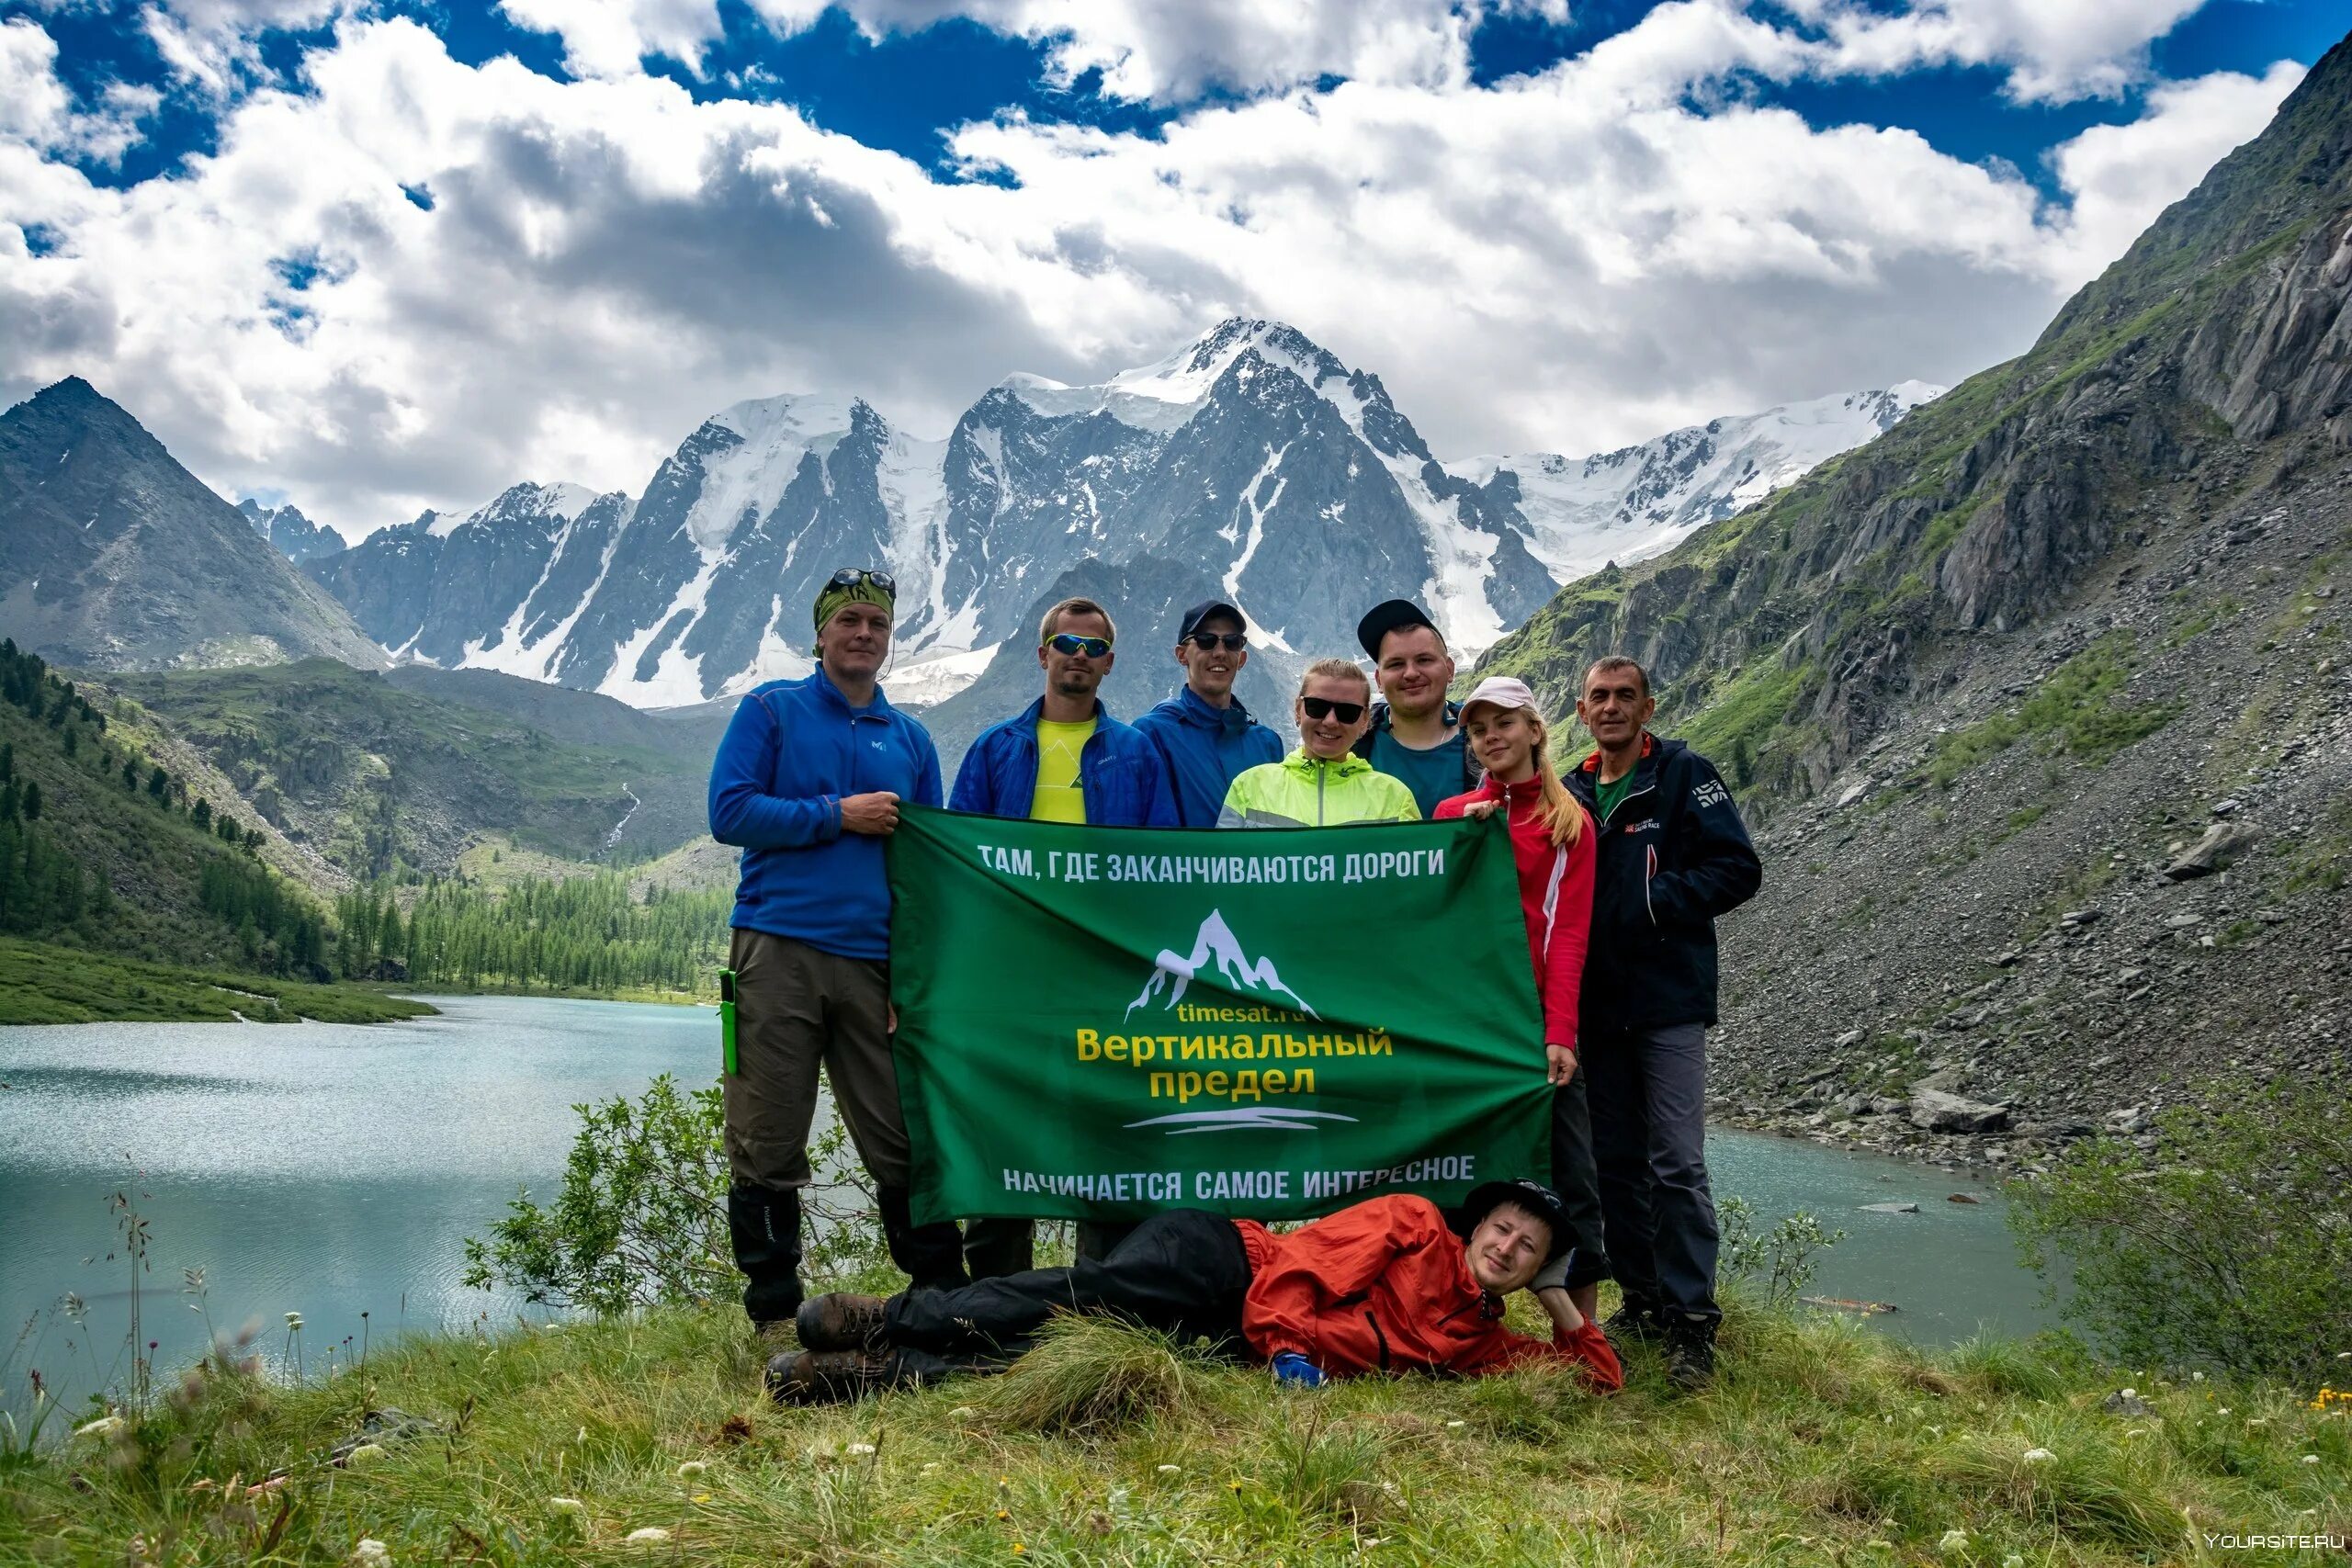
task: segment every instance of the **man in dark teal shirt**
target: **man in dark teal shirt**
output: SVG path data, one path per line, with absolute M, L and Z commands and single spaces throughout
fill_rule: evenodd
M 1471 757 L 1458 722 L 1458 705 L 1447 700 L 1446 692 L 1455 669 L 1442 637 L 1426 612 L 1410 601 L 1397 599 L 1375 606 L 1358 623 L 1359 640 L 1375 664 L 1375 676 L 1385 701 L 1374 705 L 1371 728 L 1352 750 L 1374 767 L 1406 784 L 1427 820 L 1440 800 L 1477 788 L 1481 773 Z

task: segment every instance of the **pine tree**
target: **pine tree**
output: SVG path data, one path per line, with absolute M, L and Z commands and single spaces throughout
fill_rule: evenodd
M 212 818 L 212 810 L 208 801 L 198 796 L 189 812 L 191 823 L 199 829 L 209 829 Z
M 20 807 L 23 817 L 28 823 L 37 820 L 40 815 L 42 804 L 42 795 L 38 781 L 28 781 L 25 783 Z

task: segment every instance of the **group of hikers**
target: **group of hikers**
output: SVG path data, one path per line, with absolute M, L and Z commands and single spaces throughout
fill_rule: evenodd
M 1564 779 L 1551 758 L 1552 729 L 1524 682 L 1492 676 L 1457 704 L 1447 697 L 1456 670 L 1439 626 L 1412 601 L 1388 600 L 1363 615 L 1357 634 L 1374 672 L 1344 658 L 1309 663 L 1295 697 L 1295 750 L 1249 713 L 1233 690 L 1250 658 L 1248 622 L 1234 604 L 1211 600 L 1183 614 L 1174 651 L 1184 685 L 1130 726 L 1111 716 L 1097 694 L 1116 656 L 1111 612 L 1083 597 L 1057 603 L 1038 626 L 1039 699 L 976 739 L 947 793 L 929 733 L 883 694 L 896 589 L 887 571 L 847 568 L 819 591 L 813 672 L 762 685 L 743 698 L 716 754 L 708 798 L 713 835 L 743 851 L 729 960 L 736 979 L 737 1066 L 724 1081 L 729 1237 L 754 1327 L 795 1326 L 799 1346 L 771 1359 L 767 1383 L 778 1399 L 809 1404 L 1011 1365 L 1056 1313 L 1096 1312 L 1226 1346 L 1295 1385 L 1377 1370 L 1477 1373 L 1537 1359 L 1567 1361 L 1604 1390 L 1623 1384 L 1615 1343 L 1657 1341 L 1678 1387 L 1702 1389 L 1713 1378 L 1718 1230 L 1704 1161 L 1705 1029 L 1716 1020 L 1715 920 L 1758 890 L 1761 866 L 1726 785 L 1703 757 L 1648 729 L 1656 706 L 1645 671 L 1630 657 L 1601 658 L 1586 673 L 1575 706 L 1596 746 Z M 890 903 L 883 851 L 902 803 L 1087 826 L 1216 829 L 1325 827 L 1502 814 L 1509 829 L 1544 1026 L 1528 1051 L 1552 1085 L 1551 1170 L 1478 1186 L 1452 1215 L 1415 1194 L 1380 1195 L 1288 1232 L 1182 1208 L 1132 1224 L 1079 1224 L 1072 1268 L 1036 1269 L 1029 1219 L 912 1223 L 910 1145 L 898 1097 L 888 964 Z M 804 1300 L 798 1271 L 820 1067 L 875 1190 L 888 1254 L 911 1282 L 888 1300 L 838 1292 Z M 1504 1299 L 1529 1289 L 1555 1326 L 1548 1343 L 1504 1328 Z M 1594 1324 L 1599 1284 L 1614 1277 L 1623 1303 L 1605 1325 Z

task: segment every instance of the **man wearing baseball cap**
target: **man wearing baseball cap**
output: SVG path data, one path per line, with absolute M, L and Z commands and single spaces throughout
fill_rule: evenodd
M 1622 1336 L 1663 1339 L 1671 1380 L 1683 1389 L 1703 1389 L 1713 1378 L 1713 1337 L 1721 1314 L 1714 1292 L 1720 1235 L 1704 1156 L 1706 1033 L 1717 1016 L 1718 966 L 1714 922 L 1751 897 L 1761 885 L 1761 863 L 1728 789 L 1713 765 L 1686 744 L 1648 732 L 1657 707 L 1645 670 L 1630 657 L 1599 659 L 1586 672 L 1577 707 L 1597 744 L 1566 782 L 1598 823 L 1591 938 L 1581 994 L 1580 1025 L 1589 1046 L 1590 1107 L 1607 1243 L 1624 1302 L 1609 1328 Z
M 1373 1198 L 1286 1234 L 1197 1210 L 1170 1210 L 1145 1221 L 1104 1259 L 976 1282 L 957 1291 L 910 1290 L 888 1299 L 842 1294 L 816 1297 L 804 1305 L 796 1323 L 803 1351 L 773 1358 L 767 1378 L 774 1397 L 796 1404 L 851 1399 L 880 1388 L 926 1383 L 949 1375 L 1005 1371 L 1054 1314 L 1075 1312 L 1113 1315 L 1188 1339 L 1204 1337 L 1268 1366 L 1282 1383 L 1313 1387 L 1332 1377 L 1410 1371 L 1477 1375 L 1540 1360 L 1573 1365 L 1600 1391 L 1621 1388 L 1623 1371 L 1605 1337 L 1580 1314 L 1561 1283 L 1569 1268 L 1567 1226 L 1558 1194 L 1524 1179 L 1480 1185 L 1452 1220 L 1429 1199 L 1405 1193 Z M 1555 1325 L 1548 1342 L 1512 1333 L 1503 1325 L 1505 1298 L 1519 1289 L 1531 1290 Z
M 1458 726 L 1458 709 L 1445 695 L 1456 670 L 1442 637 L 1427 612 L 1410 600 L 1394 599 L 1376 605 L 1361 618 L 1357 628 L 1360 644 L 1374 663 L 1374 677 L 1385 700 L 1373 705 L 1370 727 L 1352 750 L 1380 772 L 1402 781 L 1412 794 L 1424 819 L 1430 817 L 1440 800 L 1476 787 L 1480 773 Z
M 939 760 L 924 727 L 888 704 L 876 680 L 890 646 L 895 585 L 888 571 L 845 567 L 820 589 L 814 606 L 817 667 L 808 677 L 763 683 L 741 700 L 714 758 L 707 807 L 713 837 L 743 849 L 729 965 L 736 976 L 737 1063 L 723 1083 L 729 1234 L 747 1314 L 760 1329 L 788 1322 L 800 1305 L 801 1191 L 813 1179 L 807 1149 L 822 1066 L 859 1156 L 874 1179 L 891 1258 L 926 1285 L 963 1281 L 959 1235 L 952 1224 L 913 1226 L 909 1215 L 910 1153 L 892 1060 L 887 963 L 890 903 L 882 850 L 902 799 L 935 807 L 943 798 Z
M 1237 605 L 1212 599 L 1186 611 L 1180 624 L 1175 657 L 1186 674 L 1181 691 L 1135 720 L 1135 728 L 1151 739 L 1163 760 L 1174 794 L 1178 825 L 1187 828 L 1215 828 L 1232 780 L 1248 768 L 1282 760 L 1283 750 L 1280 736 L 1254 719 L 1234 693 L 1235 680 L 1249 660 L 1245 620 Z

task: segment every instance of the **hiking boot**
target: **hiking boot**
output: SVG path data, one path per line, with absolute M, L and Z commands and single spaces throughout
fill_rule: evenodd
M 865 1394 L 889 1386 L 888 1358 L 858 1350 L 836 1349 L 779 1353 L 768 1362 L 765 1374 L 768 1392 L 778 1403 L 806 1404 L 853 1401 Z
M 1621 1307 L 1601 1324 L 1602 1332 L 1614 1347 L 1622 1347 L 1630 1343 L 1651 1344 L 1662 1337 L 1665 1331 L 1657 1317 L 1655 1307 L 1629 1297 Z
M 1666 1324 L 1664 1330 L 1666 1370 L 1669 1382 L 1679 1391 L 1689 1394 L 1703 1392 L 1711 1386 L 1714 1376 L 1714 1325 L 1711 1320 L 1692 1318 Z
M 795 1320 L 800 1346 L 817 1351 L 851 1350 L 878 1352 L 885 1348 L 884 1299 L 874 1296 L 834 1292 L 812 1298 L 799 1307 Z
M 844 1349 L 779 1353 L 768 1362 L 765 1377 L 769 1393 L 779 1403 L 800 1404 L 848 1402 L 889 1389 L 918 1388 L 956 1374 L 1001 1371 L 1006 1362 L 984 1358 L 952 1359 L 915 1350 L 893 1350 L 882 1354 Z

